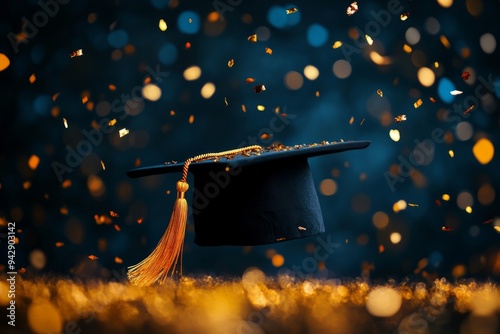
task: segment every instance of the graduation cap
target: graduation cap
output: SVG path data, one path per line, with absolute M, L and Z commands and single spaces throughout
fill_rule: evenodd
M 135 169 L 128 172 L 128 176 L 135 178 L 159 174 L 181 172 L 183 177 L 176 183 L 177 197 L 169 225 L 157 246 L 148 257 L 136 265 L 129 267 L 128 276 L 132 283 L 138 285 L 149 285 L 155 282 L 163 282 L 168 276 L 172 276 L 182 255 L 188 212 L 188 206 L 185 194 L 189 188 L 187 180 L 188 171 L 194 175 L 194 186 L 192 208 L 195 231 L 195 243 L 202 246 L 229 245 L 256 245 L 273 243 L 312 236 L 324 232 L 324 225 L 320 206 L 307 158 L 350 150 L 367 148 L 369 141 L 329 142 L 324 141 L 317 144 L 307 144 L 291 146 L 277 145 L 266 148 L 257 145 L 216 153 L 203 154 L 188 159 L 183 163 L 175 162 Z

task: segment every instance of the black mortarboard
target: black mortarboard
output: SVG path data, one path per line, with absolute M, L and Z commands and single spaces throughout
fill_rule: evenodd
M 126 173 L 133 178 L 175 172 L 182 172 L 183 176 L 177 183 L 177 198 L 171 220 L 166 232 L 151 255 L 140 263 L 129 268 L 129 277 L 132 282 L 141 285 L 149 285 L 174 273 L 183 245 L 188 208 L 185 193 L 189 187 L 187 183 L 188 169 L 194 176 L 194 188 L 192 204 L 192 210 L 195 229 L 195 243 L 203 246 L 226 245 L 259 245 L 312 236 L 324 232 L 324 224 L 318 198 L 308 163 L 308 158 L 321 155 L 368 147 L 369 141 L 351 141 L 290 146 L 276 145 L 266 149 L 256 145 L 224 152 L 203 154 L 187 160 L 183 163 L 171 163 L 135 169 Z

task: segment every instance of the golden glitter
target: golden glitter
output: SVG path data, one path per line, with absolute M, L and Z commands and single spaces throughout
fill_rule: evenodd
M 119 257 L 116 256 L 114 259 L 114 262 L 118 264 L 122 264 L 123 262 L 123 260 Z
M 369 45 L 373 45 L 373 40 L 370 36 L 366 34 L 365 37 L 366 40 Z
M 121 138 L 127 135 L 127 133 L 128 135 L 130 131 L 128 129 L 124 128 L 119 130 L 119 134 L 120 138 Z
M 162 31 L 166 31 L 168 27 L 166 22 L 162 19 L 160 19 L 159 24 L 159 29 Z
M 453 150 L 449 150 L 448 153 L 451 158 L 455 157 L 454 156 L 454 151 Z
M 29 81 L 32 85 L 36 80 L 36 76 L 33 72 L 29 78 Z
M 88 257 L 89 259 L 94 261 L 98 259 L 98 257 L 94 255 L 89 255 Z
M 340 41 L 335 41 L 333 45 L 332 46 L 333 49 L 336 49 L 341 47 L 342 46 L 342 42 Z
M 394 119 L 396 123 L 399 123 L 407 120 L 406 117 L 406 115 L 399 115 L 394 118 Z
M 31 155 L 29 159 L 28 160 L 28 165 L 30 169 L 35 170 L 36 170 L 40 162 L 40 158 L 36 155 Z
M 406 53 L 411 53 L 412 51 L 411 45 L 410 47 L 408 44 L 404 44 L 403 49 Z
M 113 119 L 108 122 L 108 126 L 110 126 L 110 127 L 115 125 L 117 122 L 117 120 L 115 119 Z
M 475 108 L 475 105 L 473 104 L 463 112 L 464 114 L 465 115 L 466 115 Z
M 257 110 L 263 112 L 261 111 L 265 111 L 265 106 L 261 105 L 257 105 Z
M 383 93 L 382 90 L 378 89 L 376 90 L 378 91 L 376 91 L 379 96 L 382 97 L 383 97 Z
M 400 19 L 401 21 L 405 21 L 409 18 L 410 14 L 409 12 L 401 14 L 400 15 Z
M 441 34 L 440 39 L 441 43 L 448 49 L 450 48 L 450 43 L 446 36 L 442 35 Z
M 190 115 L 189 118 L 188 122 L 190 123 L 188 124 L 193 124 L 195 119 L 194 115 Z
M 106 168 L 104 163 L 102 160 L 100 161 L 102 169 L 105 170 Z
M 229 68 L 232 68 L 233 67 L 235 63 L 234 59 L 230 59 L 232 60 L 229 60 L 227 64 Z
M 357 2 L 352 2 L 347 9 L 346 12 L 347 15 L 350 16 L 357 12 L 359 8 Z
M 272 55 L 273 52 L 271 48 L 267 47 L 265 49 L 265 53 L 271 55 Z
M 349 119 L 349 124 L 353 124 L 354 120 L 354 116 L 351 116 L 350 121 Z
M 414 105 L 414 108 L 419 108 L 423 103 L 422 99 L 418 99 L 413 105 Z
M 65 128 L 68 128 L 68 123 L 66 119 L 67 118 L 63 118 L 63 123 Z
M 226 97 L 224 97 L 224 101 L 226 108 L 228 106 L 228 102 Z
M 83 50 L 81 49 L 79 49 L 70 53 L 70 58 L 78 57 L 83 56 Z
M 286 14 L 292 14 L 297 12 L 298 10 L 297 8 L 293 7 L 286 9 Z
M 256 43 L 258 39 L 258 38 L 257 34 L 252 34 L 254 35 L 250 35 L 247 39 L 249 41 L 253 43 Z

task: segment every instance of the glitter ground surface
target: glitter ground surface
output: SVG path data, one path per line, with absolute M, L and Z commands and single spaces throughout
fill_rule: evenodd
M 185 278 L 167 281 L 165 285 L 143 288 L 132 286 L 125 282 L 81 281 L 59 278 L 18 279 L 16 303 L 17 324 L 15 329 L 9 328 L 2 322 L 2 333 L 227 333 L 410 333 L 414 334 L 431 333 L 497 333 L 499 328 L 500 300 L 500 288 L 496 283 L 468 281 L 449 282 L 444 279 L 439 279 L 429 283 L 402 282 L 368 283 L 361 280 L 342 281 L 338 280 L 311 280 L 295 281 L 288 276 L 266 277 L 259 269 L 248 269 L 241 279 L 228 280 L 207 276 L 200 278 Z M 0 303 L 5 313 L 7 285 L 3 276 L 0 285 Z

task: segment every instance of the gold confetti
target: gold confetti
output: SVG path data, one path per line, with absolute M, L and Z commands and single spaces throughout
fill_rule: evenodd
M 263 112 L 261 111 L 265 111 L 265 106 L 261 105 L 257 105 L 257 110 Z
M 406 115 L 402 114 L 404 115 L 399 115 L 394 118 L 395 122 L 398 123 L 402 122 L 407 120 Z
M 29 159 L 28 160 L 28 165 L 30 169 L 35 170 L 36 170 L 40 162 L 40 158 L 36 155 L 31 155 Z
M 61 94 L 61 92 L 57 92 L 59 93 L 55 93 L 52 97 L 52 100 L 55 102 L 60 94 Z
M 445 37 L 447 36 L 441 35 L 440 38 L 441 43 L 447 48 L 449 49 L 450 47 L 450 43 L 448 39 Z
M 109 83 L 108 88 L 110 91 L 115 91 L 116 90 L 116 86 L 114 84 L 110 84 Z
M 299 226 L 298 227 L 299 230 L 304 230 L 305 232 L 306 228 L 305 227 Z
M 441 230 L 447 232 L 453 231 L 453 228 L 448 226 L 442 226 Z
M 110 216 L 113 217 L 119 217 L 119 214 L 111 210 L 110 212 Z
M 63 247 L 64 246 L 64 242 L 57 242 L 56 241 L 55 246 L 59 248 L 59 247 Z
M 394 142 L 398 142 L 400 139 L 400 134 L 399 130 L 395 129 L 391 129 L 389 133 L 390 137 Z
M 241 107 L 241 108 L 243 112 L 246 112 L 246 107 L 243 103 Z
M 100 163 L 101 162 L 102 169 L 105 170 L 106 168 L 104 163 L 101 159 Z
M 472 207 L 471 206 L 467 206 L 465 210 L 467 213 L 471 214 L 472 212 Z
M 383 97 L 383 93 L 382 90 L 378 89 L 376 90 L 378 91 L 376 91 L 379 96 L 382 97 Z
M 420 205 L 412 203 L 408 203 L 408 206 L 413 207 L 417 207 Z
M 29 78 L 29 81 L 32 85 L 36 80 L 36 76 L 33 72 Z
M 342 46 L 342 42 L 340 41 L 335 41 L 333 45 L 332 46 L 333 49 L 336 49 Z
M 437 62 L 434 62 L 434 66 L 436 69 L 439 68 L 439 62 L 435 61 Z
M 230 59 L 232 60 L 229 60 L 227 64 L 229 68 L 232 68 L 233 67 L 235 63 L 234 59 Z
M 78 57 L 83 56 L 83 50 L 81 49 L 79 49 L 70 53 L 70 58 Z
M 494 226 L 494 228 L 493 226 L 494 230 L 500 233 L 500 226 Z
M 272 134 L 264 132 L 265 133 L 260 134 L 262 135 L 260 136 L 261 140 L 266 140 L 272 138 Z
M 454 151 L 453 150 L 449 150 L 448 152 L 450 157 L 453 158 L 454 156 Z
M 286 9 L 286 14 L 292 14 L 297 12 L 298 10 L 297 8 L 293 7 Z
M 122 231 L 120 230 L 122 229 L 118 226 L 120 225 L 114 224 L 114 229 L 118 232 Z
M 422 99 L 418 99 L 415 103 L 414 101 L 414 105 L 413 103 L 415 109 L 420 107 L 423 103 Z
M 166 31 L 168 27 L 166 22 L 162 19 L 160 19 L 159 24 L 159 29 L 162 31 Z
M 85 96 L 82 97 L 82 104 L 84 104 L 88 102 L 89 98 L 86 94 Z
M 409 18 L 410 14 L 411 13 L 406 12 L 408 13 L 404 13 L 400 15 L 400 19 L 401 21 L 405 21 Z
M 248 77 L 248 79 L 247 77 L 245 81 L 246 83 L 247 84 L 254 82 L 256 80 L 254 78 Z
M 370 36 L 366 34 L 365 37 L 365 38 L 369 45 L 372 45 L 373 44 L 373 40 Z
M 318 91 L 316 91 L 315 94 L 316 97 L 319 97 L 320 96 L 320 92 Z
M 98 259 L 98 257 L 94 255 L 90 255 L 87 257 L 91 260 L 93 260 L 93 261 Z
M 94 217 L 94 219 L 97 225 L 110 224 L 112 221 L 110 217 L 106 215 L 101 215 L 95 214 Z
M 469 71 L 464 71 L 466 72 L 463 72 L 461 76 L 464 81 L 469 79 L 469 78 L 471 74 Z
M 357 12 L 358 10 L 358 6 L 357 2 L 354 2 L 350 4 L 346 11 L 347 15 L 350 16 Z
M 272 55 L 273 52 L 271 48 L 267 47 L 265 49 L 265 53 L 271 55 Z
M 115 125 L 117 122 L 117 120 L 115 119 L 113 119 L 108 122 L 108 126 L 110 126 L 110 127 Z
M 123 260 L 119 257 L 116 256 L 114 259 L 115 263 L 120 264 L 124 263 L 123 262 Z
M 119 130 L 119 134 L 120 138 L 121 138 L 127 135 L 130 131 L 128 129 L 124 128 Z
M 248 36 L 247 40 L 253 43 L 256 43 L 258 39 L 258 38 L 257 34 L 253 34 L 253 35 Z
M 63 118 L 63 123 L 65 128 L 68 128 L 68 123 L 66 119 L 67 118 Z
M 385 245 L 380 244 L 379 247 L 379 253 L 383 253 L 385 249 L 384 246 Z
M 449 194 L 444 194 L 443 193 L 442 198 L 444 201 L 449 201 L 451 197 L 450 196 Z
M 450 94 L 453 95 L 453 96 L 462 94 L 463 92 L 458 90 L 457 90 L 450 91 Z
M 429 99 L 432 103 L 436 103 L 438 101 L 433 97 L 429 97 Z
M 189 124 L 193 124 L 195 119 L 194 115 L 190 115 L 189 120 L 188 119 Z
M 69 179 L 67 179 L 63 181 L 61 186 L 62 186 L 63 189 L 67 189 L 67 188 L 71 187 L 72 183 L 73 182 Z
M 354 120 L 354 116 L 351 116 L 349 123 L 349 124 L 353 124 Z
M 254 87 L 254 91 L 257 93 L 260 93 L 266 90 L 266 88 L 264 84 L 259 84 L 261 85 L 258 85 Z
M 137 219 L 137 223 L 139 224 L 143 224 L 142 223 L 144 219 L 141 217 Z
M 473 103 L 471 106 L 464 111 L 464 115 L 466 115 L 475 108 L 475 106 Z
M 176 114 L 174 110 L 170 110 L 170 116 L 175 116 L 175 114 Z
M 404 44 L 403 49 L 406 53 L 410 53 L 412 52 L 412 48 L 407 44 Z

